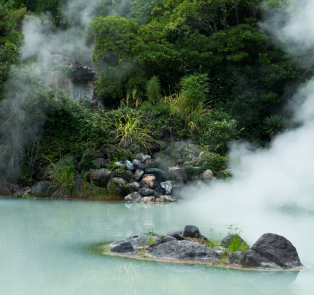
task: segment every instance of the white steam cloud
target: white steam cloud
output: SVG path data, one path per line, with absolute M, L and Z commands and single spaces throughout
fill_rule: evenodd
M 314 79 L 300 86 L 298 91 L 291 100 L 289 106 L 293 111 L 293 119 L 303 124 L 296 129 L 290 130 L 276 137 L 269 147 L 252 152 L 248 144 L 233 144 L 230 153 L 230 159 L 233 176 L 228 182 L 222 181 L 215 181 L 208 187 L 201 187 L 198 196 L 209 201 L 223 202 L 231 206 L 236 203 L 249 207 L 253 204 L 259 206 L 294 206 L 313 211 L 314 209 L 314 83 Z M 262 29 L 273 35 L 281 41 L 284 49 L 291 54 L 295 54 L 296 61 L 303 65 L 305 60 L 297 60 L 301 53 L 307 53 L 314 50 L 314 2 L 310 0 L 304 0 L 296 2 L 291 0 L 287 8 L 283 10 L 272 12 L 271 17 L 266 18 L 265 22 L 260 25 Z M 307 61 L 308 70 L 314 67 L 314 59 L 310 57 Z M 190 199 L 195 188 L 191 188 L 183 194 Z M 291 45 L 297 45 L 299 52 L 291 51 Z

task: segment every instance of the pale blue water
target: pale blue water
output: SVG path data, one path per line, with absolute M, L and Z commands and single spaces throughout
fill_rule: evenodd
M 183 295 L 210 294 L 218 295 L 227 294 L 286 294 L 314 294 L 314 269 L 298 272 L 253 272 L 223 269 L 200 266 L 139 261 L 91 254 L 88 250 L 90 244 L 115 240 L 124 238 L 133 233 L 146 231 L 151 227 L 156 232 L 164 234 L 173 229 L 192 223 L 199 226 L 203 234 L 207 235 L 212 227 L 223 236 L 230 224 L 236 224 L 241 227 L 248 242 L 252 244 L 264 233 L 271 232 L 280 234 L 288 238 L 297 247 L 302 263 L 314 266 L 313 246 L 314 242 L 314 214 L 295 210 L 256 209 L 246 210 L 242 206 L 229 208 L 222 205 L 210 205 L 197 202 L 182 202 L 167 204 L 138 204 L 37 200 L 18 200 L 0 199 L 0 295 L 71 295 L 128 294 L 132 295 L 177 294 Z

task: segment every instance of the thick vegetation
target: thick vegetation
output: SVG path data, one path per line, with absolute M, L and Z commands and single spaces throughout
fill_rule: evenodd
M 15 124 L 23 134 L 23 147 L 12 144 L 5 161 L 12 164 L 17 157 L 22 163 L 21 173 L 13 175 L 24 183 L 33 183 L 43 169 L 67 154 L 75 154 L 81 163 L 72 169 L 82 175 L 91 167 L 95 166 L 93 160 L 98 157 L 94 152 L 113 145 L 117 147 L 114 151 L 107 153 L 110 161 L 106 165 L 119 173 L 125 172 L 113 162 L 123 159 L 131 159 L 137 145 L 149 151 L 153 150 L 159 138 L 193 141 L 212 155 L 214 160 L 203 165 L 217 172 L 224 164 L 229 142 L 238 138 L 249 139 L 257 148 L 288 126 L 287 120 L 274 112 L 282 102 L 284 93 L 288 85 L 294 85 L 309 78 L 311 71 L 304 72 L 294 62 L 293 57 L 282 51 L 279 41 L 259 30 L 258 25 L 262 15 L 271 7 L 276 9 L 283 6 L 286 1 L 274 0 L 264 1 L 256 0 L 103 0 L 90 7 L 89 12 L 95 21 L 89 25 L 84 22 L 85 18 L 76 17 L 86 5 L 86 1 L 52 0 L 0 1 L 0 101 L 4 98 L 5 89 L 14 89 L 14 94 L 8 90 L 5 98 L 22 100 L 18 116 L 8 116 L 7 105 L 2 104 L 0 118 L 2 123 L 0 142 L 10 138 L 9 130 Z M 97 93 L 101 98 L 106 110 L 74 102 L 60 90 L 54 90 L 45 86 L 46 68 L 39 68 L 33 64 L 36 58 L 20 61 L 20 48 L 23 43 L 22 28 L 24 19 L 41 13 L 50 13 L 53 24 L 48 30 L 52 38 L 57 29 L 63 31 L 68 38 L 81 38 L 89 46 L 93 46 L 91 62 L 100 63 L 99 79 L 95 82 Z M 7 151 L 8 147 L 0 143 L 1 152 Z M 80 58 L 79 48 L 71 58 Z M 51 176 L 58 167 L 50 166 Z M 23 116 L 23 124 L 18 123 Z M 45 14 L 45 20 L 50 18 Z

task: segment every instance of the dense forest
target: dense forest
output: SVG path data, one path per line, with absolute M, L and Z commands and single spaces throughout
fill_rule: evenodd
M 288 112 L 282 113 L 282 107 L 301 83 L 311 79 L 312 73 L 306 64 L 307 55 L 298 51 L 298 44 L 291 44 L 289 53 L 283 50 L 282 40 L 277 40 L 271 33 L 261 29 L 260 24 L 275 10 L 281 10 L 285 13 L 286 0 L 107 0 L 91 1 L 59 0 L 0 0 L 0 84 L 1 116 L 0 145 L 3 162 L 8 164 L 1 167 L 3 175 L 25 184 L 33 183 L 42 177 L 41 170 L 67 153 L 80 154 L 80 166 L 74 167 L 82 176 L 97 156 L 87 156 L 105 146 L 115 145 L 119 147 L 110 155 L 112 162 L 133 157 L 128 142 L 150 152 L 160 139 L 192 142 L 208 152 L 212 156 L 204 165 L 216 173 L 225 166 L 229 143 L 234 140 L 248 141 L 256 148 L 265 146 L 279 133 L 286 128 L 293 128 L 296 123 L 290 122 Z M 22 25 L 30 21 L 36 21 L 41 33 L 53 40 L 59 54 L 96 69 L 99 76 L 95 83 L 96 91 L 104 107 L 100 109 L 86 103 L 82 104 L 73 101 L 61 90 L 54 91 L 42 82 L 46 70 L 38 67 L 39 56 L 23 57 L 25 33 Z M 62 49 L 56 36 L 63 33 L 63 44 L 78 39 L 83 45 Z M 13 100 L 19 104 L 24 116 L 15 116 L 9 111 L 13 108 L 7 101 Z M 83 17 L 80 12 L 87 10 L 91 19 Z M 23 133 L 23 139 L 16 139 L 18 133 Z M 122 169 L 111 163 L 110 169 Z

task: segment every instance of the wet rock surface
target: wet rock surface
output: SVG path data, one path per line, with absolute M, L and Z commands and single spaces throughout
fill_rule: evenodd
M 181 241 L 175 240 L 177 241 L 171 241 L 155 246 L 145 255 L 157 258 L 170 258 L 174 259 L 195 260 L 212 259 L 216 259 L 220 258 L 220 255 L 212 249 L 198 243 L 183 240 Z
M 133 253 L 134 251 L 134 249 L 132 245 L 129 241 L 124 241 L 111 248 L 110 250 L 111 252 L 120 253 Z

